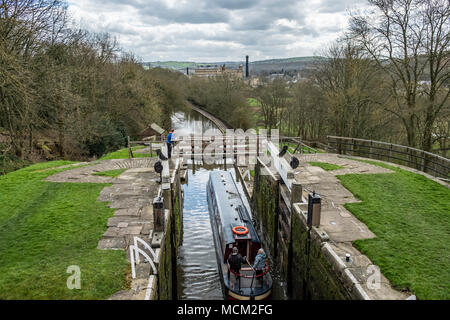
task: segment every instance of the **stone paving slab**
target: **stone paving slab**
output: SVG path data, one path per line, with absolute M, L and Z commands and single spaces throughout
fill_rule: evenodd
M 144 223 L 140 217 L 136 217 L 118 216 L 114 216 L 108 220 L 107 225 L 109 227 L 126 228 L 133 223 Z
M 120 216 L 133 217 L 139 217 L 141 214 L 142 210 L 143 209 L 139 207 L 135 207 L 133 208 L 129 208 L 116 210 L 115 215 L 115 216 L 120 217 Z
M 129 300 L 133 300 L 134 294 L 132 291 L 128 291 L 124 290 L 122 291 L 120 291 L 108 298 L 110 299 L 107 300 L 120 301 Z
M 116 209 L 114 216 L 107 221 L 107 229 L 98 244 L 98 249 L 105 250 L 126 250 L 128 260 L 129 258 L 129 246 L 133 243 L 135 235 L 150 242 L 149 235 L 153 233 L 153 200 L 157 195 L 159 187 L 159 175 L 154 172 L 154 163 L 158 160 L 154 158 L 146 158 L 142 159 L 98 161 L 83 167 L 76 166 L 71 170 L 56 174 L 46 179 L 46 181 L 65 183 L 109 183 L 113 185 L 104 188 L 98 197 L 98 201 L 108 203 L 108 207 Z M 110 300 L 141 300 L 145 299 L 146 289 L 148 282 L 148 277 L 151 272 L 149 264 L 142 263 L 137 266 L 138 279 L 132 281 L 132 291 L 121 291 L 110 297 Z M 117 178 L 94 176 L 94 173 L 118 169 L 128 169 Z
M 98 248 L 98 249 L 105 250 L 126 250 L 128 246 L 128 244 L 127 240 L 123 237 L 115 237 L 113 238 L 103 238 L 99 241 Z
M 314 154 L 312 155 L 299 155 L 300 164 L 299 168 L 295 171 L 295 179 L 299 182 L 310 192 L 314 191 L 322 197 L 322 211 L 321 228 L 327 232 L 333 241 L 340 242 L 354 241 L 360 239 L 370 239 L 376 237 L 369 229 L 343 206 L 348 203 L 357 203 L 361 201 L 342 185 L 336 176 L 347 174 L 369 174 L 392 173 L 391 170 L 386 169 L 366 163 L 348 159 L 344 159 L 332 154 Z M 326 171 L 319 167 L 315 167 L 308 164 L 311 161 L 335 164 L 345 168 L 333 171 Z

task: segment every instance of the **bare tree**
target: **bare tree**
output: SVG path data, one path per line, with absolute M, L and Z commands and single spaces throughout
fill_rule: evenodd
M 432 149 L 432 131 L 436 120 L 442 110 L 448 102 L 449 56 L 449 24 L 450 4 L 448 0 L 368 0 L 373 9 L 367 15 L 359 12 L 353 14 L 351 19 L 349 37 L 358 44 L 377 65 L 389 75 L 391 84 L 390 89 L 394 102 L 392 106 L 386 105 L 385 109 L 400 119 L 404 125 L 408 144 L 414 147 L 419 145 L 427 151 Z M 420 81 L 428 81 L 427 102 L 422 105 L 419 98 Z
M 279 79 L 275 79 L 274 81 L 258 88 L 256 92 L 257 96 L 257 100 L 260 102 L 265 125 L 267 129 L 271 130 L 274 129 L 279 128 L 283 117 L 289 116 L 283 111 L 287 110 L 289 94 L 285 80 Z
M 439 117 L 446 117 L 447 126 L 450 120 L 449 115 L 450 109 L 449 96 L 450 92 L 449 88 L 450 72 L 450 1 L 443 1 L 433 0 L 431 1 L 423 1 L 424 11 L 424 23 L 426 30 L 423 42 L 429 76 L 429 85 L 425 85 L 426 104 L 423 125 L 423 132 L 421 144 L 422 148 L 427 151 L 431 151 L 434 142 L 433 135 L 435 124 Z
M 379 115 L 379 102 L 382 98 L 383 87 L 380 84 L 383 79 L 379 69 L 374 65 L 373 61 L 364 57 L 363 52 L 350 42 L 337 43 L 330 47 L 326 55 L 328 59 L 317 69 L 314 75 L 315 81 L 321 89 L 321 93 L 324 97 L 328 112 L 327 116 L 329 133 L 340 136 L 347 136 L 359 138 L 373 138 L 382 120 Z

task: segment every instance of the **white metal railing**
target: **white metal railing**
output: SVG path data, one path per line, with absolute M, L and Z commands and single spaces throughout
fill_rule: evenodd
M 151 287 L 152 281 L 155 276 L 153 275 L 152 274 L 149 278 L 148 284 L 147 287 L 145 299 L 146 301 L 150 300 L 151 294 L 151 292 L 153 288 Z
M 272 166 L 277 170 L 280 175 L 280 176 L 290 191 L 291 189 L 292 191 L 292 185 L 293 179 L 288 175 L 290 175 L 292 171 L 290 166 L 287 161 L 283 158 L 279 157 L 280 150 L 271 142 L 267 143 L 267 147 L 270 153 L 272 162 Z
M 155 265 L 151 258 L 150 258 L 146 252 L 141 249 L 136 247 L 133 245 L 131 245 L 130 248 L 130 256 L 132 271 L 132 275 L 133 279 L 136 279 L 136 271 L 135 254 L 136 250 L 139 254 L 142 254 L 150 264 L 153 270 L 154 274 L 157 274 L 157 270 Z
M 140 254 L 148 261 L 152 268 L 153 274 L 149 278 L 147 287 L 146 292 L 145 300 L 150 300 L 151 293 L 152 289 L 152 283 L 153 277 L 157 275 L 157 270 L 156 266 L 154 262 L 158 261 L 158 257 L 155 251 L 151 247 L 148 243 L 138 237 L 134 237 L 134 244 L 130 246 L 130 256 L 132 271 L 132 278 L 136 280 L 136 263 L 139 264 L 140 262 Z M 139 243 L 143 245 L 145 249 L 147 249 L 150 253 L 153 258 L 153 260 L 143 249 L 139 248 Z
M 155 265 L 154 260 L 155 262 L 159 259 L 158 258 L 155 252 L 146 242 L 141 239 L 137 237 L 134 237 L 134 244 L 130 246 L 130 256 L 132 271 L 132 275 L 133 279 L 136 279 L 136 263 L 139 264 L 140 262 L 140 255 L 142 255 L 150 264 L 153 270 L 153 274 L 157 274 L 157 269 Z M 149 251 L 153 258 L 153 260 L 143 249 L 139 248 L 139 243 L 143 244 L 145 248 Z
M 137 244 L 141 243 L 144 247 L 144 248 L 148 250 L 152 256 L 154 261 L 158 261 L 156 260 L 158 259 L 156 254 L 152 247 L 146 242 L 138 237 L 134 237 L 134 246 L 137 248 L 140 246 Z M 136 263 L 139 264 L 140 262 L 140 256 L 138 252 L 136 252 Z

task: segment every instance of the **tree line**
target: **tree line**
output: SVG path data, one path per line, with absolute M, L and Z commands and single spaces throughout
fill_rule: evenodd
M 368 0 L 372 8 L 366 12 L 356 11 L 351 13 L 349 28 L 342 37 L 325 52 L 326 60 L 318 65 L 309 80 L 289 85 L 281 80 L 263 83 L 252 93 L 261 103 L 263 125 L 268 128 L 279 128 L 284 134 L 312 140 L 324 140 L 327 135 L 374 139 L 403 144 L 429 151 L 440 149 L 445 156 L 449 147 L 450 129 L 450 106 L 449 102 L 450 86 L 450 2 L 446 0 Z
M 127 136 L 134 136 L 153 121 L 169 129 L 171 114 L 188 100 L 212 113 L 233 127 L 245 129 L 261 126 L 270 129 L 279 129 L 283 135 L 300 137 L 306 140 L 325 141 L 327 135 L 332 135 L 371 139 L 403 144 L 429 151 L 440 149 L 445 156 L 449 147 L 450 125 L 449 91 L 450 63 L 449 33 L 450 7 L 448 0 L 368 0 L 372 10 L 351 13 L 349 29 L 323 55 L 327 58 L 320 61 L 308 76 L 308 80 L 301 79 L 296 83 L 287 83 L 281 79 L 270 80 L 265 77 L 255 89 L 244 81 L 228 74 L 206 79 L 193 77 L 189 80 L 180 73 L 159 69 L 145 70 L 135 56 L 120 49 L 115 39 L 107 34 L 92 33 L 73 26 L 68 15 L 66 2 L 62 0 L 0 0 L 0 166 L 6 167 L 22 161 L 56 158 L 76 160 L 92 159 L 124 146 Z M 259 101 L 257 109 L 248 105 L 249 96 Z
M 260 84 L 254 89 L 244 81 L 225 75 L 205 79 L 193 78 L 189 81 L 187 95 L 190 100 L 236 128 L 263 127 L 267 129 L 279 129 L 282 135 L 300 137 L 305 140 L 325 141 L 328 135 L 378 140 L 410 146 L 447 155 L 449 147 L 450 129 L 450 2 L 446 0 L 368 0 L 371 10 L 351 12 L 348 30 L 321 55 L 325 57 L 308 74 L 308 80 L 300 79 L 295 84 L 280 78 L 260 77 Z M 258 108 L 250 108 L 247 98 L 252 97 L 258 101 Z M 252 112 L 258 112 L 256 117 L 252 116 Z
M 186 88 L 186 98 L 191 102 L 213 114 L 232 127 L 248 130 L 253 124 L 248 114 L 247 99 L 249 92 L 249 88 L 243 80 L 235 76 L 225 73 L 212 77 L 208 78 L 192 77 L 189 81 Z
M 55 158 L 78 160 L 99 157 L 105 153 L 124 146 L 127 136 L 134 136 L 154 121 L 169 129 L 172 109 L 176 106 L 184 103 L 180 90 L 183 86 L 177 85 L 183 75 L 162 69 L 145 70 L 134 55 L 120 49 L 115 39 L 107 34 L 89 32 L 72 26 L 67 9 L 67 2 L 60 0 L 0 0 L 0 167 L 6 168 L 22 161 Z

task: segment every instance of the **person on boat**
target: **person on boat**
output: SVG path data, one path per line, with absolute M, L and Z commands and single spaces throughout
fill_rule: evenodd
M 171 159 L 172 152 L 174 141 L 173 142 L 174 129 L 171 129 L 169 132 L 166 143 L 167 143 L 168 151 L 168 158 Z
M 256 273 L 256 276 L 260 276 L 261 275 L 265 272 L 267 256 L 264 250 L 264 249 L 261 248 L 258 252 L 258 254 L 255 259 L 255 261 L 253 267 Z M 263 280 L 261 276 L 259 279 L 262 281 Z
M 246 263 L 246 257 L 243 257 L 240 255 L 237 247 L 234 247 L 228 259 L 228 261 L 229 267 L 231 271 L 231 276 L 229 273 L 229 277 L 232 288 L 233 289 L 235 284 L 239 281 L 239 288 L 240 286 L 240 278 L 239 274 L 243 263 Z

